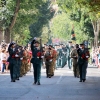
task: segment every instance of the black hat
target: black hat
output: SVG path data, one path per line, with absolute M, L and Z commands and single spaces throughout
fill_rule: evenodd
M 40 44 L 40 42 L 38 41 L 36 41 L 34 42 Z
M 48 46 L 52 48 L 53 46 L 54 45 L 50 45 Z
M 85 45 L 83 41 L 80 45 Z
M 77 49 L 78 47 L 79 49 L 79 45 L 78 44 L 75 45 Z
M 72 43 L 72 41 L 68 41 L 68 43 Z
M 12 42 L 9 44 L 9 48 L 10 47 L 16 43 Z
M 14 45 L 16 43 L 12 42 L 11 41 L 10 45 Z

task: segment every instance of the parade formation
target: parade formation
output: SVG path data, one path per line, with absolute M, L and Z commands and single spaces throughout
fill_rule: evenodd
M 9 44 L 7 44 L 3 41 L 1 44 L 0 50 L 0 66 L 1 74 L 3 74 L 7 72 L 10 72 L 11 82 L 16 82 L 16 80 L 20 80 L 20 77 L 24 76 L 29 72 L 31 71 L 31 67 L 33 68 L 33 72 L 34 80 L 33 84 L 35 84 L 40 85 L 41 73 L 41 68 L 44 68 L 46 73 L 46 78 L 52 78 L 54 75 L 55 77 L 55 70 L 59 69 L 57 68 L 62 68 L 66 66 L 68 66 L 69 69 L 73 69 L 73 73 L 75 78 L 80 78 L 79 82 L 85 82 L 86 80 L 86 76 L 88 64 L 88 60 L 90 57 L 90 53 L 89 48 L 85 48 L 85 46 L 84 42 L 80 44 L 73 44 L 70 40 L 67 45 L 60 43 L 62 44 L 54 44 L 56 45 L 48 44 L 42 44 L 41 39 L 40 40 L 35 37 L 31 42 L 31 43 L 26 46 L 21 46 L 14 42 L 14 41 Z

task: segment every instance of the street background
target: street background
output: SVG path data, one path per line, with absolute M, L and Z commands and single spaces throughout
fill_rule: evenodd
M 55 76 L 51 78 L 46 78 L 46 76 L 45 69 L 42 69 L 41 76 L 41 85 L 33 85 L 34 80 L 33 76 L 33 72 L 28 72 L 26 76 L 20 78 L 20 80 L 15 82 L 15 83 L 10 81 L 10 77 L 9 73 L 4 74 L 0 74 L 0 100 L 100 100 L 100 69 L 95 67 L 92 67 L 90 64 L 87 70 L 87 78 L 86 82 L 79 82 L 79 78 L 75 78 L 73 75 L 73 71 L 66 66 L 63 68 L 58 68 L 58 70 L 55 70 Z

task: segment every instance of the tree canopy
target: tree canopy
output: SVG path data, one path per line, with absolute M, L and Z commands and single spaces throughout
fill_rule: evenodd
M 53 38 L 58 38 L 61 40 L 70 40 L 71 38 L 71 34 L 73 29 L 74 30 L 76 41 L 77 43 L 81 42 L 85 39 L 91 41 L 93 41 L 93 38 L 96 37 L 96 34 L 99 33 L 99 27 L 97 31 L 95 30 L 98 25 L 96 23 L 100 24 L 99 19 L 100 21 L 100 1 L 98 0 L 0 0 L 1 3 L 0 8 L 0 29 L 5 31 L 5 37 L 8 41 L 8 38 L 11 38 L 11 40 L 14 40 L 21 44 L 25 45 L 27 42 L 33 39 L 33 37 L 41 37 L 39 36 L 46 37 L 42 39 L 46 42 L 50 36 Z

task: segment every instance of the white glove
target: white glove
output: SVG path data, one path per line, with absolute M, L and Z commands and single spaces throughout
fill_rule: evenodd
M 20 58 L 20 60 L 23 60 L 23 58 Z
M 41 58 L 44 58 L 44 56 L 41 56 Z
M 17 50 L 20 52 L 20 49 Z
M 89 58 L 89 56 L 86 56 L 86 58 Z
M 15 57 L 19 57 L 20 56 L 16 54 Z
M 52 60 L 52 59 L 48 61 L 51 62 L 52 62 Z

